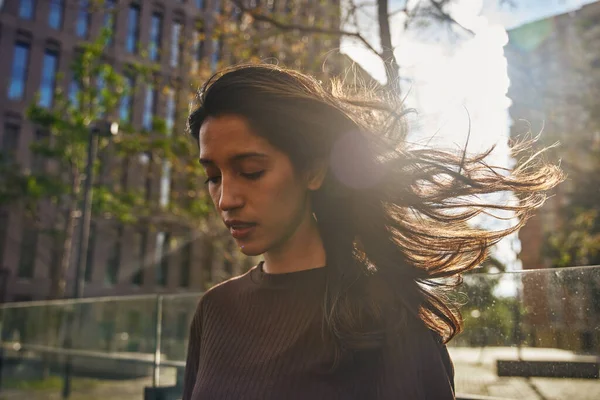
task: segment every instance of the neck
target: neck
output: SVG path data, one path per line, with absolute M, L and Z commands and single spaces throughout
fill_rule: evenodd
M 264 254 L 264 259 L 263 270 L 268 273 L 276 274 L 294 272 L 304 270 L 317 268 L 325 266 L 326 260 L 325 251 L 321 237 L 316 222 L 313 218 L 311 211 L 305 217 L 291 237 L 278 247 L 270 250 Z

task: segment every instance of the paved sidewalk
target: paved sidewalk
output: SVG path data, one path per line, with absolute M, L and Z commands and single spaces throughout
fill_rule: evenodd
M 516 354 L 516 350 L 511 348 L 487 348 L 482 352 L 478 349 L 450 348 L 449 350 L 455 366 L 456 375 L 455 380 L 457 392 L 463 394 L 493 396 L 507 399 L 522 400 L 600 400 L 600 379 L 521 378 L 505 377 L 497 377 L 495 370 L 495 359 L 500 358 L 507 359 Z M 80 388 L 73 393 L 72 400 L 143 400 L 143 387 L 151 386 L 152 382 L 150 378 L 123 381 L 99 381 L 88 389 Z M 44 391 L 3 390 L 0 394 L 0 400 L 60 400 L 60 390 Z M 526 357 L 572 360 L 580 356 L 560 350 L 548 349 L 529 349 L 522 354 Z M 175 382 L 174 368 L 161 369 L 161 383 L 166 386 Z
M 500 377 L 496 376 L 495 363 L 496 358 L 509 359 L 516 359 L 516 348 L 488 348 L 481 353 L 480 349 L 448 348 L 454 362 L 456 374 L 455 381 L 457 392 L 465 394 L 495 396 L 508 399 L 547 400 L 600 400 L 600 379 L 537 378 Z M 569 361 L 580 359 L 595 359 L 595 357 L 576 355 L 567 351 L 552 349 L 523 349 L 522 356 L 526 359 L 547 359 Z

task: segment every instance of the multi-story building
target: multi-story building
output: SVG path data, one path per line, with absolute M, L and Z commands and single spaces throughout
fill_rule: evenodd
M 516 137 L 530 130 L 534 136 L 541 132 L 541 145 L 551 145 L 558 141 L 562 145 L 556 150 L 561 160 L 561 166 L 567 174 L 575 170 L 584 171 L 592 165 L 592 153 L 585 150 L 600 145 L 600 132 L 589 122 L 598 117 L 590 109 L 590 102 L 599 95 L 592 90 L 600 84 L 600 2 L 595 2 L 572 12 L 533 22 L 511 30 L 505 52 L 508 63 L 508 74 L 511 82 L 508 95 L 511 100 L 510 115 L 512 119 L 511 136 Z M 591 326 L 600 322 L 600 315 L 595 315 L 592 306 L 587 313 L 580 305 L 592 303 L 592 297 L 596 295 L 587 282 L 575 281 L 572 290 L 555 285 L 549 275 L 531 274 L 523 283 L 524 302 L 528 310 L 526 322 L 531 328 L 529 338 L 532 345 L 565 347 L 582 350 L 600 347 L 600 336 L 590 331 Z M 524 270 L 531 270 L 554 267 L 545 254 L 545 245 L 548 234 L 561 228 L 561 207 L 567 204 L 571 182 L 567 180 L 556 188 L 555 193 L 519 233 L 522 250 L 520 256 Z M 577 331 L 580 335 L 573 335 L 572 331 Z M 582 299 L 589 296 L 587 303 Z
M 180 89 L 162 91 L 139 88 L 132 93 L 125 110 L 119 110 L 120 116 L 139 129 L 148 125 L 154 116 L 173 121 L 173 103 L 187 102 L 200 62 L 206 62 L 213 70 L 221 64 L 245 60 L 229 49 L 220 36 L 213 34 L 220 20 L 226 18 L 239 24 L 246 23 L 228 0 L 106 0 L 102 2 L 82 0 L 0 0 L 0 148 L 4 154 L 13 154 L 20 167 L 33 169 L 39 161 L 31 154 L 30 145 L 44 135 L 26 119 L 26 109 L 35 99 L 44 107 L 52 107 L 56 88 L 68 93 L 72 90 L 73 74 L 69 67 L 82 43 L 96 38 L 104 26 L 110 25 L 113 34 L 104 55 L 118 71 L 124 71 L 131 62 L 143 62 L 157 66 L 156 78 L 167 87 Z M 207 238 L 194 236 L 171 252 L 167 248 L 170 242 L 169 233 L 118 225 L 110 221 L 97 220 L 92 223 L 87 259 L 85 296 L 138 294 L 159 292 L 170 293 L 191 290 L 200 290 L 246 268 L 245 260 L 227 257 L 228 249 L 217 249 Z M 1 295 L 8 301 L 45 299 L 49 296 L 51 275 L 58 267 L 58 251 L 52 239 L 35 228 L 18 204 L 0 209 L 0 260 L 7 291 Z M 309 10 L 328 24 L 339 24 L 339 2 L 325 2 L 305 0 L 301 8 L 305 14 Z M 274 51 L 270 43 L 296 37 L 279 37 L 255 43 L 248 37 L 254 55 L 263 58 L 285 59 L 285 50 Z M 293 0 L 268 0 L 263 6 L 264 12 L 276 12 L 283 16 L 298 9 L 300 3 Z M 165 186 L 161 179 L 145 180 L 140 177 L 143 165 L 130 176 L 136 184 L 145 185 L 152 196 L 160 197 Z M 330 38 L 330 43 L 315 41 L 305 48 L 320 66 L 319 54 L 326 58 L 324 50 L 338 48 L 339 40 Z M 75 271 L 71 266 L 67 280 L 67 294 L 72 292 Z M 267 30 L 266 26 L 258 26 L 253 32 L 259 35 Z M 293 60 L 285 60 L 285 64 L 294 65 Z M 254 6 L 259 2 L 249 1 Z

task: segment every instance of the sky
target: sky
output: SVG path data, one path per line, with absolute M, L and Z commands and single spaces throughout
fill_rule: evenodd
M 402 21 L 398 19 L 392 20 L 392 35 L 403 78 L 408 78 L 403 90 L 407 93 L 407 106 L 417 108 L 418 114 L 410 121 L 413 141 L 453 148 L 463 148 L 469 139 L 468 150 L 475 152 L 496 146 L 491 159 L 499 165 L 508 165 L 510 161 L 507 139 L 509 134 L 510 120 L 508 113 L 510 102 L 506 95 L 510 83 L 503 48 L 508 39 L 507 30 L 526 23 L 571 11 L 594 1 L 588 0 L 513 0 L 517 7 L 499 6 L 499 0 L 457 0 L 453 11 L 457 20 L 475 32 L 475 36 L 450 37 L 437 27 L 437 32 L 430 29 L 418 36 L 405 34 L 400 29 Z M 341 50 L 359 63 L 378 80 L 385 81 L 383 66 L 378 58 L 356 43 L 342 42 Z M 511 270 L 519 270 L 521 266 L 517 258 L 520 247 L 519 239 L 514 235 L 499 244 L 495 253 Z M 390 0 L 390 11 L 403 4 L 404 0 Z M 488 226 L 497 228 L 503 225 L 487 220 Z M 511 196 L 502 196 L 499 201 L 508 201 Z M 368 33 L 373 38 L 378 39 L 374 30 Z M 375 30 L 376 24 L 366 24 Z

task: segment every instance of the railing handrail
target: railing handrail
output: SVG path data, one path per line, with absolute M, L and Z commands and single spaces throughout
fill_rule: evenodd
M 119 295 L 95 297 L 87 297 L 79 299 L 40 300 L 36 301 L 14 302 L 0 304 L 0 310 L 4 309 L 23 308 L 49 306 L 66 306 L 80 304 L 97 303 L 119 301 L 131 301 L 142 300 L 155 301 L 158 296 L 162 296 L 164 300 L 192 297 L 200 297 L 204 292 L 199 291 L 195 292 L 177 293 L 165 294 L 161 293 L 134 295 Z
M 133 295 L 90 297 L 79 299 L 41 300 L 37 301 L 17 302 L 6 303 L 0 304 L 0 310 L 7 309 L 35 307 L 48 306 L 65 306 L 79 304 L 96 303 L 116 301 L 128 301 L 143 300 L 154 301 L 158 296 L 162 296 L 164 300 L 169 300 L 190 297 L 199 297 L 203 295 L 204 291 L 193 291 L 184 293 L 160 293 Z M 470 276 L 484 275 L 497 276 L 538 274 L 543 273 L 567 273 L 575 271 L 595 269 L 600 267 L 600 265 L 591 265 L 587 266 L 579 266 L 560 268 L 528 269 L 509 271 L 503 271 L 495 273 L 476 272 L 468 275 Z
M 146 358 L 138 357 L 133 356 L 135 353 L 129 353 L 127 354 L 111 352 L 105 352 L 90 350 L 65 349 L 63 348 L 50 346 L 31 344 L 27 344 L 19 343 L 19 350 L 14 349 L 14 344 L 5 342 L 0 345 L 5 350 L 20 351 L 24 350 L 42 353 L 54 354 L 68 356 L 75 356 L 102 359 L 124 361 L 132 361 L 141 364 L 145 364 L 151 366 L 155 365 L 154 357 L 154 353 L 137 353 L 146 356 Z M 185 361 L 167 360 L 161 360 L 158 366 L 175 367 L 185 367 Z

